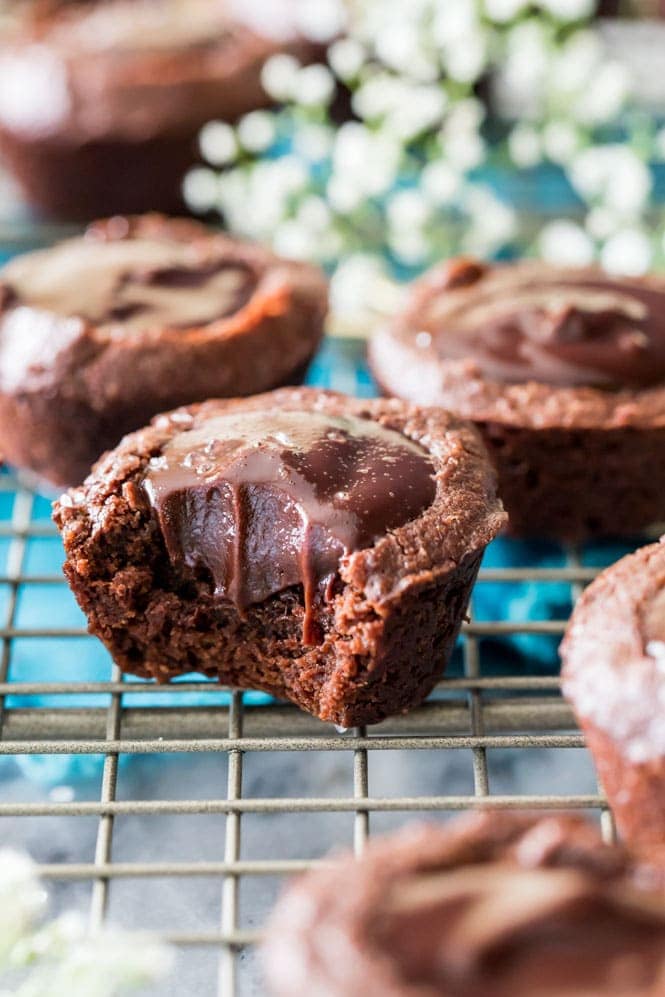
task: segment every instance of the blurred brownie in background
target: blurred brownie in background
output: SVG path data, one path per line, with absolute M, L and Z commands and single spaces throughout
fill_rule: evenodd
M 175 211 L 182 207 L 181 182 L 188 167 L 197 160 L 196 139 L 201 126 L 210 119 L 232 120 L 269 102 L 260 80 L 263 62 L 278 51 L 288 51 L 304 60 L 313 55 L 315 47 L 297 34 L 293 0 L 275 0 L 269 18 L 257 16 L 257 0 L 107 0 L 103 2 L 15 3 L 3 21 L 0 36 L 0 157 L 18 181 L 29 202 L 43 214 L 82 221 L 102 214 L 138 212 L 149 209 Z

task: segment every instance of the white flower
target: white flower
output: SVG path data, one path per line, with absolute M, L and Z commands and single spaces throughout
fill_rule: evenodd
M 490 189 L 478 184 L 472 184 L 467 187 L 463 202 L 469 216 L 468 226 L 463 241 L 465 251 L 485 255 L 495 251 L 515 236 L 517 222 L 516 215 L 512 208 L 497 198 Z
M 355 185 L 361 196 L 378 196 L 387 192 L 394 184 L 397 174 L 401 151 L 400 145 L 389 135 L 383 132 L 373 132 L 357 122 L 347 122 L 338 131 L 333 154 L 333 179 Z
M 337 40 L 328 50 L 328 62 L 338 78 L 346 82 L 353 80 L 357 77 L 367 58 L 366 50 L 359 40 L 350 37 Z
M 538 97 L 549 69 L 549 41 L 545 27 L 538 21 L 528 20 L 510 29 L 507 39 L 507 46 L 503 64 L 499 69 L 498 87 L 504 91 L 502 98 L 510 104 L 515 103 L 519 105 Z
M 233 161 L 236 157 L 238 149 L 234 129 L 227 122 L 217 121 L 210 121 L 202 128 L 199 138 L 199 144 L 202 156 L 209 163 L 216 166 L 225 165 Z
M 629 217 L 640 213 L 648 201 L 652 186 L 652 178 L 648 167 L 629 146 L 618 144 L 594 146 L 580 152 L 572 162 L 569 175 L 574 187 L 587 199 L 605 204 L 619 214 Z
M 396 233 L 404 234 L 414 229 L 423 228 L 430 216 L 430 209 L 425 199 L 420 191 L 416 189 L 400 190 L 392 195 L 388 200 L 386 209 L 388 224 Z
M 273 248 L 279 254 L 289 258 L 301 260 L 311 260 L 317 257 L 317 239 L 305 226 L 294 220 L 286 220 L 277 227 L 272 239 Z
M 473 0 L 442 0 L 444 1 L 434 5 L 435 12 L 432 22 L 432 36 L 436 45 L 448 48 L 462 39 L 467 38 L 473 34 L 479 24 L 478 13 Z
M 594 244 L 583 228 L 574 222 L 563 219 L 548 223 L 542 230 L 539 237 L 539 252 L 542 258 L 553 265 L 562 266 L 582 266 L 590 264 L 594 257 Z
M 341 33 L 347 27 L 347 12 L 343 0 L 297 0 L 296 13 L 297 24 L 301 34 L 312 41 L 325 43 Z
M 422 171 L 420 183 L 423 193 L 436 204 L 444 205 L 450 203 L 455 197 L 459 190 L 461 182 L 460 173 L 444 160 L 436 160 L 427 164 Z
M 377 34 L 374 45 L 377 58 L 388 67 L 413 79 L 429 81 L 437 79 L 438 71 L 435 61 L 421 43 L 417 24 L 410 24 L 406 18 L 386 24 Z
M 499 23 L 504 23 L 509 21 L 516 17 L 524 8 L 529 0 L 484 0 L 484 6 L 485 14 L 492 20 Z
M 299 103 L 305 106 L 326 106 L 330 104 L 335 94 L 336 87 L 334 77 L 328 68 L 321 64 L 313 64 L 299 70 L 295 81 L 295 93 Z
M 383 258 L 367 253 L 356 253 L 345 257 L 339 264 L 331 279 L 330 288 L 331 312 L 342 327 L 340 331 L 350 331 L 366 335 L 371 325 L 376 321 L 377 314 L 393 314 L 402 304 L 405 290 L 390 279 Z
M 199 213 L 204 213 L 217 207 L 219 195 L 219 178 L 216 172 L 205 167 L 195 167 L 188 172 L 183 181 L 183 196 L 190 209 Z
M 542 150 L 541 139 L 536 129 L 526 123 L 515 126 L 510 133 L 508 139 L 509 152 L 512 160 L 518 166 L 524 168 L 532 167 L 542 160 Z
M 654 246 L 647 232 L 637 227 L 632 227 L 620 231 L 610 237 L 602 248 L 601 255 L 601 262 L 604 268 L 611 273 L 638 276 L 648 272 L 652 262 Z
M 326 195 L 329 202 L 334 211 L 341 215 L 351 214 L 361 206 L 365 198 L 364 192 L 356 183 L 342 175 L 333 175 L 327 183 Z
M 27 856 L 9 849 L 1 849 L 0 854 L 0 962 L 7 957 L 23 932 L 28 931 L 45 908 L 46 895 L 37 878 L 35 865 Z
M 294 151 L 306 160 L 312 163 L 320 163 L 330 155 L 334 140 L 334 132 L 331 126 L 305 123 L 296 129 L 293 139 Z
M 488 37 L 485 31 L 475 30 L 474 32 L 459 38 L 445 50 L 445 57 L 442 61 L 447 75 L 458 82 L 469 83 L 474 83 L 481 77 L 487 66 L 489 55 Z
M 461 172 L 469 171 L 482 163 L 486 152 L 484 141 L 478 133 L 469 131 L 458 131 L 453 128 L 446 128 L 442 138 L 442 145 L 446 156 L 450 163 Z
M 417 229 L 403 231 L 396 235 L 389 235 L 389 247 L 393 256 L 402 264 L 412 267 L 421 267 L 426 263 L 431 252 L 431 248 L 426 236 L 423 232 Z
M 446 108 L 447 100 L 445 92 L 438 86 L 431 86 L 419 85 L 411 88 L 406 95 L 406 99 L 387 116 L 385 125 L 399 137 L 409 141 L 426 131 L 430 131 L 440 123 Z
M 607 207 L 598 206 L 592 208 L 588 213 L 585 220 L 585 226 L 590 235 L 595 239 L 599 241 L 605 241 L 621 224 L 620 220 L 613 211 Z
M 297 87 L 301 66 L 297 59 L 286 53 L 281 53 L 273 56 L 265 62 L 261 75 L 262 85 L 268 96 L 277 101 L 283 102 L 294 99 L 297 95 Z
M 569 22 L 584 19 L 591 16 L 595 11 L 597 0 L 539 0 L 540 7 L 547 11 L 560 20 Z
M 580 94 L 590 82 L 602 61 L 603 55 L 602 43 L 596 31 L 588 29 L 575 31 L 562 47 L 553 54 L 551 62 L 551 77 L 549 82 L 551 90 L 569 97 Z M 572 106 L 570 111 L 576 115 L 576 107 Z
M 266 111 L 257 110 L 247 114 L 241 118 L 237 128 L 238 139 L 242 147 L 246 150 L 253 153 L 260 153 L 266 151 L 274 142 L 276 133 L 274 116 Z
M 607 62 L 597 67 L 591 79 L 580 95 L 575 106 L 576 118 L 585 124 L 598 125 L 614 119 L 623 107 L 630 91 L 630 74 L 628 68 L 617 62 Z
M 544 149 L 548 157 L 554 162 L 562 164 L 568 164 L 579 150 L 580 138 L 575 126 L 565 121 L 554 120 L 547 123 L 543 129 L 542 138 Z

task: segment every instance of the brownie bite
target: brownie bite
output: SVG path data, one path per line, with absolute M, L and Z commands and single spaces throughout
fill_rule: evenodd
M 440 405 L 476 423 L 498 468 L 500 491 L 508 512 L 511 532 L 519 536 L 542 536 L 569 541 L 604 535 L 629 535 L 665 519 L 665 284 L 663 278 L 613 278 L 596 269 L 559 269 L 540 263 L 491 266 L 459 258 L 436 267 L 414 286 L 407 306 L 391 325 L 377 332 L 370 345 L 371 367 L 384 392 L 427 405 Z
M 600 574 L 584 592 L 572 616 L 561 649 L 563 661 L 563 688 L 586 737 L 622 837 L 632 846 L 651 852 L 660 848 L 665 856 L 665 544 L 662 540 L 626 557 Z
M 261 69 L 266 59 L 278 52 L 288 52 L 304 60 L 314 58 L 314 46 L 299 36 L 291 0 L 272 0 L 272 11 L 252 0 L 107 0 L 103 2 L 27 1 L 13 3 L 0 40 L 0 155 L 33 205 L 46 214 L 85 221 L 102 214 L 139 212 L 147 210 L 177 211 L 182 208 L 181 182 L 188 168 L 198 160 L 197 139 L 201 126 L 214 118 L 232 122 L 244 114 L 269 103 L 261 84 Z
M 287 889 L 271 917 L 263 952 L 269 991 L 275 997 L 363 997 L 367 994 L 395 997 L 658 997 L 665 992 L 665 893 L 659 872 L 638 866 L 624 850 L 604 844 L 594 826 L 575 816 L 540 817 L 489 812 L 469 815 L 445 825 L 416 825 L 371 843 L 361 860 L 347 854 L 302 877 Z
M 160 416 L 103 457 L 83 485 L 63 496 L 54 509 L 67 554 L 64 571 L 94 633 L 101 638 L 122 670 L 163 681 L 188 672 L 202 672 L 229 685 L 261 689 L 292 701 L 321 719 L 345 726 L 375 722 L 418 704 L 432 689 L 453 649 L 484 548 L 506 521 L 496 494 L 495 475 L 475 429 L 438 410 L 422 410 L 397 401 L 362 401 L 312 389 L 284 389 L 249 399 L 211 401 Z
M 0 271 L 0 451 L 6 461 L 56 485 L 65 486 L 81 482 L 98 456 L 130 431 L 146 424 L 158 412 L 211 397 L 248 395 L 286 384 L 299 383 L 321 339 L 327 303 L 327 286 L 323 275 L 314 267 L 280 259 L 259 246 L 235 241 L 193 222 L 153 215 L 131 218 L 117 217 L 92 225 L 83 237 L 68 240 L 50 249 L 17 257 Z

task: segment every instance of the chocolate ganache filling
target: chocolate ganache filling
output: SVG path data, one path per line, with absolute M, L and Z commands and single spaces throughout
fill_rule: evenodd
M 386 898 L 375 927 L 380 942 L 399 960 L 401 969 L 408 981 L 466 997 L 514 997 L 518 994 L 535 994 L 534 981 L 539 981 L 537 992 L 545 997 L 588 994 L 657 994 L 664 979 L 665 905 L 662 895 L 639 890 L 620 876 L 603 876 L 574 867 L 542 867 L 523 869 L 510 862 L 501 861 L 422 873 L 399 882 Z
M 474 262 L 462 260 L 449 267 L 445 277 L 421 315 L 417 343 L 432 346 L 443 359 L 472 359 L 483 376 L 506 384 L 532 380 L 559 386 L 589 386 L 608 389 L 625 387 L 644 388 L 665 381 L 665 282 L 661 287 L 647 281 L 609 278 L 594 270 L 559 270 L 538 264 L 486 268 Z
M 372 545 L 387 532 L 417 517 L 435 498 L 434 468 L 425 450 L 401 434 L 364 418 L 298 411 L 268 410 L 239 412 L 209 418 L 202 426 L 176 435 L 150 463 L 142 485 L 157 516 L 172 563 L 197 571 L 204 568 L 212 578 L 217 596 L 230 600 L 240 613 L 291 586 L 303 585 L 305 606 L 303 641 L 311 645 L 321 640 L 317 609 L 331 596 L 341 557 Z
M 165 240 L 133 239 L 104 242 L 82 238 L 70 240 L 50 249 L 18 257 L 3 269 L 1 276 L 11 308 L 29 307 L 67 317 L 77 317 L 109 332 L 120 324 L 125 332 L 138 332 L 153 328 L 179 329 L 203 326 L 232 315 L 245 305 L 253 294 L 257 281 L 255 273 L 246 264 L 224 258 L 201 259 L 193 246 Z

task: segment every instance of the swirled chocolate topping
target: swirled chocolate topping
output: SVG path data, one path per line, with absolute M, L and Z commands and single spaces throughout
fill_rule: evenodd
M 378 943 L 398 961 L 405 982 L 432 987 L 431 992 L 469 997 L 514 997 L 538 993 L 546 997 L 578 997 L 589 994 L 614 994 L 618 997 L 657 996 L 665 985 L 665 896 L 657 890 L 639 889 L 621 869 L 594 865 L 593 855 L 572 842 L 561 858 L 532 859 L 557 831 L 545 821 L 525 834 L 514 853 L 493 861 L 418 874 L 396 883 L 377 918 Z
M 329 596 L 342 556 L 372 545 L 387 532 L 418 516 L 435 498 L 434 467 L 423 449 L 399 433 L 366 419 L 299 411 L 271 410 L 242 412 L 212 417 L 199 427 L 176 435 L 148 465 L 143 488 L 156 512 L 170 558 L 176 564 L 211 573 L 217 595 L 230 600 L 240 612 L 291 586 L 303 584 L 305 599 L 304 642 L 310 644 L 318 642 L 317 607 Z
M 203 326 L 233 314 L 245 305 L 253 293 L 258 278 L 248 265 L 223 258 L 200 258 L 194 246 L 174 241 L 140 238 L 105 242 L 81 238 L 66 241 L 53 248 L 17 257 L 0 272 L 0 285 L 4 290 L 5 308 L 26 306 L 70 318 L 78 317 L 102 329 L 111 329 L 121 324 L 123 330 L 136 332 L 151 328 L 185 328 Z
M 602 388 L 646 387 L 665 381 L 665 282 L 613 278 L 594 270 L 556 269 L 537 262 L 489 268 L 467 260 L 454 261 L 432 279 L 432 292 L 420 316 L 416 343 L 431 347 L 444 359 L 472 359 L 483 376 L 504 383 L 534 381 L 561 386 L 590 386 Z

